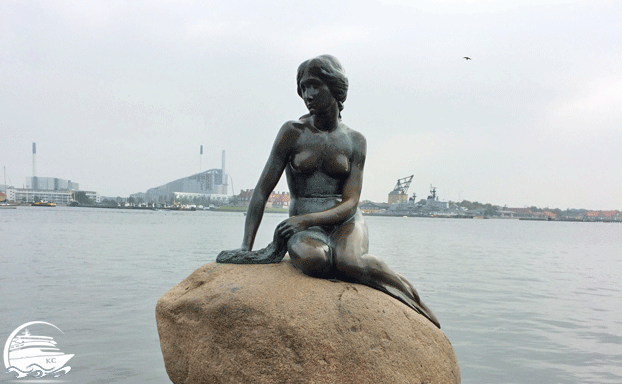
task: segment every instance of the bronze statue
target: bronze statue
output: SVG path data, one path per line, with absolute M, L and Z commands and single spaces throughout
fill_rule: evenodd
M 405 278 L 393 271 L 378 257 L 368 254 L 368 230 L 358 205 L 362 187 L 363 170 L 366 156 L 366 140 L 362 134 L 347 127 L 340 119 L 348 88 L 348 80 L 341 65 L 334 56 L 323 55 L 304 62 L 299 66 L 297 76 L 297 91 L 310 112 L 294 121 L 288 121 L 281 128 L 276 138 L 270 155 L 251 198 L 246 219 L 243 241 L 240 249 L 220 252 L 216 262 L 244 264 L 279 263 L 288 251 L 292 264 L 306 275 L 319 278 L 332 278 L 366 285 L 384 292 L 397 299 L 424 316 L 440 328 L 440 324 L 430 309 L 422 303 L 415 289 Z M 251 251 L 267 200 L 285 170 L 290 193 L 290 217 L 279 224 L 275 231 L 274 240 L 268 247 L 256 252 Z

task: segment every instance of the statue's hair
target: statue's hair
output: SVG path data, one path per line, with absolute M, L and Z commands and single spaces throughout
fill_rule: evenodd
M 307 60 L 298 66 L 297 79 L 297 94 L 302 97 L 302 92 L 300 86 L 300 82 L 306 69 L 311 74 L 317 77 L 325 83 L 330 90 L 332 96 L 337 100 L 340 112 L 344 109 L 343 103 L 346 101 L 348 86 L 348 81 L 343 68 L 338 60 L 333 55 L 323 55 Z

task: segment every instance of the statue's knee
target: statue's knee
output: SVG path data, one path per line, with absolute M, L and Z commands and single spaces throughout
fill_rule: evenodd
M 330 274 L 332 267 L 332 252 L 329 246 L 325 244 L 319 244 L 312 246 L 302 243 L 296 242 L 298 243 L 291 244 L 288 250 L 293 265 L 306 275 L 314 277 L 326 277 Z

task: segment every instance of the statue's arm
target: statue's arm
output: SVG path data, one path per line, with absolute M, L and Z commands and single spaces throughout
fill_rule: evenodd
M 342 220 L 347 220 L 355 214 L 360 200 L 363 182 L 364 167 L 366 156 L 366 141 L 364 136 L 357 132 L 354 136 L 355 148 L 351 163 L 351 172 L 344 185 L 342 199 L 342 203 L 345 214 Z
M 342 194 L 342 201 L 333 207 L 324 211 L 312 213 L 291 217 L 278 225 L 276 230 L 279 237 L 287 239 L 297 232 L 315 226 L 341 224 L 350 218 L 355 214 L 361 194 L 363 177 L 363 172 L 366 155 L 366 141 L 363 135 L 357 132 L 353 132 L 354 151 L 351 160 L 351 171 L 347 179 L 344 183 Z
M 244 234 L 241 250 L 251 250 L 253 246 L 256 234 L 262 219 L 266 202 L 280 179 L 287 164 L 291 150 L 298 136 L 298 130 L 294 127 L 292 122 L 288 122 L 282 126 L 276 138 L 272 149 L 263 171 L 257 183 L 250 201 L 245 223 Z

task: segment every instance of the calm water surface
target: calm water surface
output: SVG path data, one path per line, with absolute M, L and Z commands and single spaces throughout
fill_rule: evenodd
M 457 354 L 463 383 L 622 383 L 622 224 L 369 217 L 371 251 L 409 279 L 439 319 Z M 57 207 L 53 208 L 21 207 L 15 210 L 0 210 L 0 347 L 15 328 L 28 321 L 47 321 L 59 327 L 65 334 L 54 336 L 62 352 L 76 354 L 69 363 L 73 371 L 53 382 L 94 383 L 169 383 L 161 356 L 154 312 L 158 297 L 202 265 L 213 261 L 219 250 L 234 248 L 241 242 L 244 220 L 242 213 L 134 211 Z M 272 230 L 286 215 L 266 214 L 255 245 L 263 247 L 271 240 Z M 0 373 L 0 382 L 25 382 L 6 375 Z

